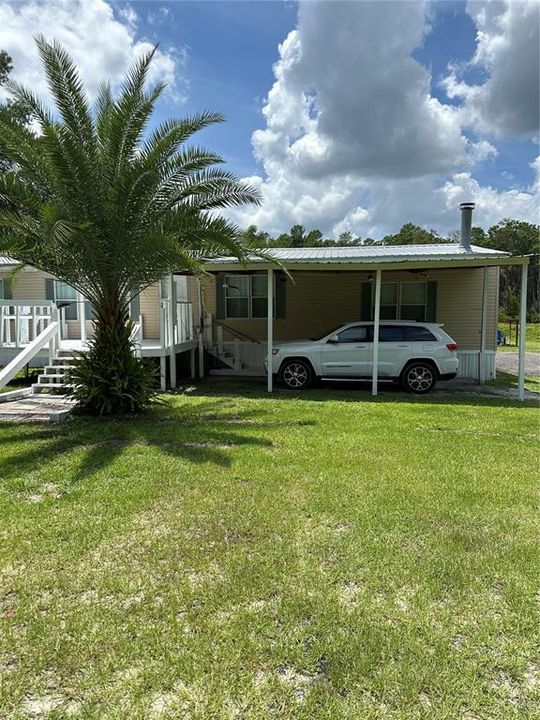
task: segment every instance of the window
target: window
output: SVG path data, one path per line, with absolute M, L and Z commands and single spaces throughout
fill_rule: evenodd
M 65 320 L 78 320 L 78 312 L 77 291 L 66 283 L 59 281 L 54 281 L 54 299 L 57 304 L 60 303 L 65 306 Z
M 420 326 L 403 326 L 404 339 L 410 342 L 432 342 L 438 340 L 427 328 Z
M 229 319 L 248 318 L 267 318 L 267 275 L 227 275 L 225 282 L 225 317 Z M 274 293 L 274 311 L 275 309 L 275 291 Z
M 355 326 L 346 329 L 338 334 L 338 343 L 347 343 L 370 342 L 370 326 Z
M 409 282 L 400 284 L 400 319 L 415 320 L 422 321 L 426 319 L 426 282 Z
M 379 342 L 398 342 L 402 341 L 402 327 L 397 325 L 394 326 L 390 325 L 385 326 L 380 326 L 379 331 Z
M 396 320 L 401 319 L 405 320 L 426 321 L 427 293 L 427 282 L 390 282 L 392 283 L 381 283 L 381 292 L 380 315 L 380 320 Z M 375 302 L 375 286 L 373 283 L 371 296 L 372 314 Z
M 398 283 L 382 283 L 381 288 L 381 296 L 380 319 L 397 319 L 398 317 L 397 311 L 398 307 Z

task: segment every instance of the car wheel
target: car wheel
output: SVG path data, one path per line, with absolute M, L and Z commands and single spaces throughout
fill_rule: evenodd
M 311 367 L 307 362 L 300 360 L 287 360 L 282 366 L 280 372 L 280 379 L 287 389 L 294 390 L 302 390 L 308 388 L 312 383 L 313 379 L 313 375 Z
M 402 385 L 405 390 L 417 394 L 425 394 L 430 392 L 434 387 L 436 383 L 436 374 L 433 366 L 427 363 L 416 362 L 406 367 L 403 372 L 401 378 Z

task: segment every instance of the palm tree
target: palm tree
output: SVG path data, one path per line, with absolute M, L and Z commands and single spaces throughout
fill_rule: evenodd
M 0 117 L 0 153 L 12 161 L 13 169 L 0 175 L 0 251 L 51 274 L 83 293 L 95 308 L 95 332 L 78 379 L 78 400 L 89 412 L 115 412 L 140 409 L 146 402 L 149 376 L 131 350 L 128 305 L 133 296 L 168 273 L 181 268 L 200 273 L 202 259 L 226 253 L 244 259 L 248 250 L 238 229 L 216 212 L 221 208 L 260 201 L 256 190 L 217 166 L 223 162 L 220 156 L 203 148 L 184 145 L 195 132 L 224 120 L 219 113 L 207 112 L 183 119 L 167 120 L 150 132 L 147 127 L 164 84 L 148 87 L 147 76 L 155 50 L 141 57 L 127 75 L 115 98 L 108 83 L 103 84 L 93 107 L 90 103 L 74 63 L 60 44 L 39 37 L 36 41 L 57 112 L 53 115 L 30 90 L 14 82 L 7 83 L 15 99 L 29 108 L 36 132 L 10 117 Z

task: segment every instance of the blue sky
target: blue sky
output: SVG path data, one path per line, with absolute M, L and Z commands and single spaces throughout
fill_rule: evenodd
M 168 81 L 171 91 L 160 101 L 156 120 L 213 108 L 226 114 L 226 124 L 205 131 L 197 140 L 221 153 L 232 170 L 259 188 L 265 201 L 260 209 L 245 208 L 231 215 L 241 225 L 254 224 L 276 233 L 297 222 L 335 236 L 344 231 L 376 237 L 396 230 L 407 220 L 448 233 L 458 225 L 458 202 L 473 199 L 477 204 L 476 222 L 486 227 L 508 216 L 537 222 L 538 214 L 538 53 L 538 0 L 457 2 L 377 1 L 292 3 L 279 1 L 111 2 L 105 0 L 0 0 L 0 45 L 12 54 L 17 78 L 44 92 L 31 37 L 38 30 L 63 42 L 79 64 L 91 92 L 105 75 L 117 82 L 135 56 L 156 42 L 160 43 L 154 77 Z

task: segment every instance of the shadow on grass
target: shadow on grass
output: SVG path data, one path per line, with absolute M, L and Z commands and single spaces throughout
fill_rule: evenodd
M 451 382 L 438 384 L 433 393 L 426 395 L 416 395 L 404 392 L 396 383 L 384 382 L 379 384 L 379 393 L 377 397 L 371 396 L 371 384 L 367 381 L 355 381 L 323 382 L 305 391 L 291 391 L 276 385 L 271 395 L 266 391 L 266 378 L 247 378 L 242 380 L 223 378 L 210 378 L 190 387 L 189 394 L 198 397 L 237 397 L 277 401 L 288 400 L 315 402 L 337 401 L 341 402 L 410 403 L 436 406 L 453 404 L 458 405 L 480 406 L 523 407 L 537 406 L 540 399 L 530 398 L 523 402 L 512 396 L 489 394 L 490 383 L 482 388 L 474 383 L 465 386 L 461 383 L 453 387 Z M 513 384 L 502 378 L 500 383 L 496 381 L 491 387 L 501 390 L 517 389 L 517 378 Z M 540 391 L 540 379 L 536 380 Z
M 172 457 L 194 463 L 210 463 L 226 467 L 231 463 L 230 450 L 240 446 L 272 447 L 272 442 L 266 438 L 257 436 L 252 432 L 279 426 L 290 426 L 296 423 L 265 421 L 262 411 L 228 411 L 228 403 L 222 399 L 202 405 L 193 405 L 187 396 L 183 405 L 155 407 L 147 415 L 103 420 L 73 416 L 60 425 L 4 425 L 6 431 L 0 439 L 0 477 L 4 479 L 36 470 L 40 463 L 61 459 L 76 450 L 86 451 L 70 483 L 75 484 L 104 469 L 118 458 L 127 448 L 154 448 Z M 20 444 L 10 452 L 7 446 Z M 299 424 L 311 424 L 307 421 Z M 21 443 L 25 449 L 21 452 Z

